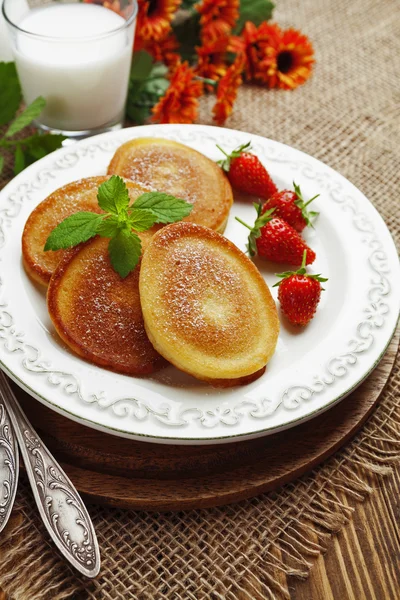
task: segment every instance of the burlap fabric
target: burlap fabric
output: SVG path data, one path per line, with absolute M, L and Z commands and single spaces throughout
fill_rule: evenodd
M 84 600 L 160 600 L 235 600 L 288 597 L 280 582 L 282 573 L 306 577 L 314 557 L 327 545 L 331 534 L 344 526 L 353 509 L 346 508 L 341 501 L 342 494 L 346 493 L 354 508 L 370 491 L 371 475 L 379 478 L 390 470 L 391 463 L 400 458 L 400 364 L 398 360 L 378 409 L 354 441 L 310 475 L 276 492 L 228 507 L 171 514 L 154 514 L 90 507 L 102 550 L 103 566 L 97 581 L 88 582 L 76 575 L 58 556 L 51 545 L 38 517 L 25 481 L 20 487 L 13 517 L 0 543 L 0 586 L 15 600 Z M 315 46 L 317 63 L 314 76 L 306 85 L 293 92 L 267 91 L 253 87 L 243 87 L 228 126 L 270 137 L 310 153 L 339 171 L 364 192 L 381 212 L 396 240 L 400 240 L 399 187 L 399 135 L 400 80 L 398 76 L 400 28 L 398 0 L 277 0 L 276 20 L 284 26 L 294 25 L 309 35 Z M 199 122 L 210 123 L 212 99 L 204 99 Z

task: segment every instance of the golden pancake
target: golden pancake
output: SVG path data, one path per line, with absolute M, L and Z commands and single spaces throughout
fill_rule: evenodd
M 74 213 L 81 211 L 102 212 L 98 205 L 97 196 L 98 187 L 110 177 L 107 176 L 98 176 L 79 180 L 59 188 L 39 204 L 33 211 L 26 222 L 22 238 L 22 253 L 24 266 L 28 274 L 35 280 L 44 285 L 48 284 L 49 280 L 65 251 L 61 250 L 55 251 L 44 251 L 44 245 L 51 231 L 63 220 Z M 132 201 L 147 190 L 132 182 L 126 182 Z
M 274 353 L 279 331 L 279 323 L 275 303 L 264 280 L 251 260 L 232 243 L 221 235 L 207 228 L 189 223 L 180 222 L 163 228 L 154 235 L 142 258 L 139 283 L 141 304 L 148 337 L 158 352 L 178 368 L 198 378 L 215 384 L 228 386 L 246 383 L 262 374 L 265 366 Z
M 116 152 L 107 170 L 110 175 L 115 174 L 142 184 L 154 190 L 165 192 L 186 200 L 193 205 L 193 211 L 184 220 L 206 226 L 220 232 L 224 231 L 233 199 L 232 191 L 227 178 L 222 169 L 215 163 L 202 154 L 182 144 L 169 140 L 153 138 L 138 138 L 130 141 L 121 146 Z
M 57 332 L 64 342 L 77 354 L 93 363 L 121 373 L 136 375 L 143 375 L 151 373 L 165 364 L 148 339 L 144 326 L 138 287 L 140 264 L 123 280 L 112 268 L 108 253 L 109 239 L 97 237 L 84 244 L 67 251 L 55 271 L 50 281 L 47 294 L 48 311 Z M 152 233 L 140 234 L 143 245 Z

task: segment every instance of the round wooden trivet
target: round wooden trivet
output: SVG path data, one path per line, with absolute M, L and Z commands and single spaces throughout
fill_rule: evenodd
M 163 511 L 215 506 L 235 502 L 276 488 L 295 479 L 315 467 L 351 438 L 371 413 L 391 372 L 398 347 L 399 337 L 398 331 L 379 365 L 358 389 L 330 410 L 307 422 L 284 432 L 258 439 L 230 444 L 206 446 L 172 446 L 132 441 L 113 436 L 82 426 L 55 413 L 33 399 L 14 385 L 18 398 L 31 421 L 84 497 L 89 501 L 127 508 Z

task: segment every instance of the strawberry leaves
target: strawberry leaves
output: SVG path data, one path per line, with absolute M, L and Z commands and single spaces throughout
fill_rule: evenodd
M 58 250 L 72 247 L 87 241 L 97 235 L 111 239 L 108 247 L 111 264 L 115 270 L 123 279 L 135 268 L 139 261 L 141 254 L 141 241 L 136 232 L 146 231 L 156 223 L 172 223 L 180 220 L 190 214 L 192 207 L 187 201 L 159 192 L 143 193 L 131 206 L 128 187 L 120 176 L 113 176 L 105 182 L 99 186 L 97 198 L 99 206 L 105 213 L 101 214 L 82 211 L 74 214 L 62 221 L 50 234 L 43 250 Z
M 301 191 L 300 186 L 293 182 L 294 190 L 297 196 L 297 200 L 295 200 L 295 204 L 301 211 L 303 217 L 307 225 L 313 227 L 313 221 L 319 214 L 319 212 L 313 211 L 308 211 L 307 206 L 314 200 L 320 196 L 320 194 L 316 195 L 306 202 L 304 200 Z
M 250 235 L 249 233 L 248 240 L 247 249 L 250 256 L 254 256 L 257 252 L 256 240 L 260 237 L 261 233 L 261 228 L 265 225 L 272 219 L 272 215 L 276 208 L 269 209 L 262 213 L 262 205 L 258 203 L 252 203 L 257 212 L 257 217 L 252 228 L 238 217 L 235 217 L 236 220 L 250 230 Z
M 310 274 L 306 272 L 306 266 L 307 252 L 308 251 L 304 250 L 302 263 L 300 268 L 295 271 L 289 271 L 278 274 L 274 274 L 281 279 L 271 287 L 277 287 L 286 279 L 294 275 L 302 275 L 315 280 L 321 283 L 329 280 L 321 276 L 321 274 Z M 321 291 L 325 289 L 321 287 Z
M 229 172 L 232 159 L 240 157 L 242 153 L 250 151 L 251 147 L 251 143 L 250 141 L 240 146 L 234 150 L 228 155 L 218 144 L 217 147 L 225 156 L 225 159 L 221 159 L 220 161 L 217 161 L 217 163 L 225 172 Z

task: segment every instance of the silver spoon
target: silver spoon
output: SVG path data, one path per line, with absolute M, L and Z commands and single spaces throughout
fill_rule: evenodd
M 91 578 L 96 576 L 100 569 L 100 555 L 96 535 L 89 515 L 76 489 L 36 433 L 19 405 L 4 373 L 0 372 L 0 446 L 6 454 L 8 460 L 3 460 L 5 473 L 4 486 L 5 507 L 4 518 L 1 512 L 2 504 L 0 504 L 0 531 L 5 526 L 14 501 L 18 477 L 18 449 L 7 416 L 8 414 L 17 438 L 33 492 L 41 517 L 52 539 L 65 558 L 79 571 L 86 576 Z

